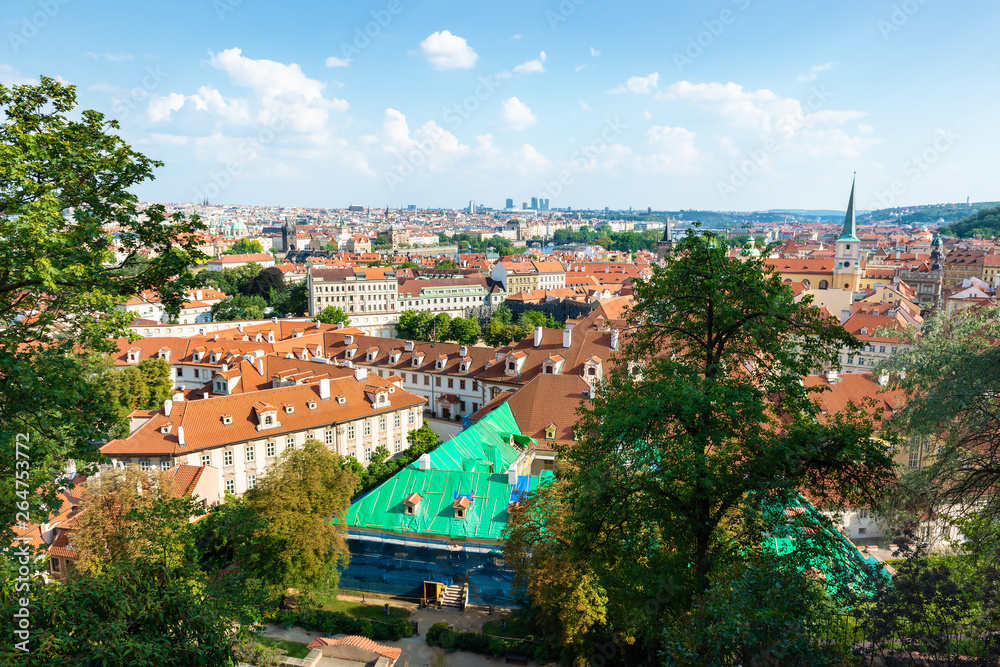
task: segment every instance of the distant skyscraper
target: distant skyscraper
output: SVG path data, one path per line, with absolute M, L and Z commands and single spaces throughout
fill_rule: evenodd
M 536 197 L 532 197 L 531 200 L 531 207 L 530 205 L 531 210 L 538 210 L 538 198 Z
M 522 205 L 522 210 L 527 210 L 528 208 L 528 204 L 527 202 L 523 202 Z
M 416 205 L 412 204 L 409 204 L 407 208 L 412 211 L 412 210 L 416 210 Z
M 505 208 L 508 209 L 513 209 L 514 207 L 514 200 L 511 198 L 507 198 L 505 204 L 506 202 Z
M 475 200 L 470 200 L 469 204 L 468 209 L 469 214 L 475 214 L 476 210 L 476 205 Z

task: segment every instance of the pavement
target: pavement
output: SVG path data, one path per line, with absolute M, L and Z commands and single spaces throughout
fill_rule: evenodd
M 401 657 L 396 664 L 400 667 L 494 667 L 505 663 L 505 659 L 458 651 L 449 653 L 440 648 L 427 646 L 424 635 L 434 623 L 445 622 L 458 630 L 479 632 L 487 621 L 499 618 L 504 610 L 495 609 L 491 616 L 488 607 L 469 606 L 463 613 L 455 610 L 420 609 L 417 604 L 391 600 L 389 605 L 406 609 L 411 612 L 409 620 L 418 622 L 419 635 L 397 641 L 381 640 L 377 643 L 402 649 Z M 263 636 L 307 644 L 322 635 L 296 626 L 290 629 L 274 624 L 266 624 Z M 361 601 L 362 597 L 340 594 L 337 598 Z M 378 604 L 380 599 L 366 596 L 364 602 Z M 333 635 L 335 639 L 346 635 Z

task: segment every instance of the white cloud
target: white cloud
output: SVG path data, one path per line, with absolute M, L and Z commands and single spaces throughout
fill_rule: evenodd
M 10 86 L 12 85 L 33 84 L 37 82 L 30 78 L 23 76 L 20 72 L 9 65 L 4 63 L 5 64 L 0 64 L 0 83 Z
M 421 54 L 426 58 L 434 68 L 439 70 L 460 69 L 469 69 L 473 67 L 478 59 L 478 55 L 468 44 L 466 39 L 453 34 L 447 30 L 432 33 L 419 44 Z
M 515 40 L 519 40 L 523 37 L 522 36 L 521 34 L 513 34 L 510 39 Z
M 341 58 L 333 56 L 329 56 L 325 62 L 325 66 L 329 68 L 344 67 L 348 67 L 353 59 L 349 58 Z
M 540 73 L 545 71 L 544 64 L 547 58 L 546 53 L 542 51 L 537 59 L 529 60 L 514 67 L 514 71 L 521 74 Z
M 492 134 L 476 135 L 477 145 L 473 152 L 480 157 L 493 157 L 501 153 L 500 149 L 493 144 L 494 139 Z
M 587 112 L 591 111 L 591 107 L 587 103 L 582 100 L 579 100 L 579 102 L 580 106 L 583 111 Z
M 650 121 L 652 118 L 652 114 L 648 111 L 644 111 L 643 114 L 645 120 Z
M 592 57 L 596 57 L 600 56 L 600 51 L 591 46 L 590 49 L 590 54 Z
M 415 166 L 426 165 L 431 171 L 439 171 L 466 155 L 470 149 L 468 145 L 461 144 L 453 134 L 443 129 L 433 121 L 429 121 L 419 128 L 411 132 L 404 114 L 395 109 L 387 108 L 383 119 L 382 142 L 383 150 L 397 156 L 401 159 L 410 162 Z
M 122 52 L 116 54 L 108 53 L 101 55 L 91 52 L 84 52 L 83 55 L 95 60 L 103 58 L 104 59 L 111 62 L 118 62 L 132 60 L 134 60 L 134 55 Z
M 824 64 L 813 66 L 808 73 L 797 76 L 797 81 L 802 82 L 809 82 L 817 79 L 819 73 L 830 70 L 837 63 L 833 62 L 829 62 Z
M 522 102 L 516 97 L 511 97 L 504 101 L 501 109 L 500 118 L 508 128 L 517 131 L 522 130 L 537 122 L 537 118 L 526 104 Z
M 168 120 L 173 112 L 180 110 L 184 105 L 186 98 L 183 94 L 177 93 L 171 93 L 165 96 L 152 95 L 147 110 L 147 114 L 151 122 L 157 122 Z
M 579 72 L 587 67 L 587 65 L 577 65 L 575 68 L 575 72 Z
M 625 84 L 619 86 L 607 92 L 613 94 L 621 94 L 627 92 L 638 94 L 649 94 L 654 92 L 658 86 L 659 74 L 655 72 L 645 77 L 637 76 L 630 77 Z

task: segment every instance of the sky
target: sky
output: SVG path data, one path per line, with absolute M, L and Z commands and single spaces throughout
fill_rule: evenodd
M 191 0 L 112 2 L 73 0 L 5 0 L 0 8 L 0 84 L 16 86 L 48 76 L 76 85 L 79 105 L 118 120 L 123 139 L 165 166 L 135 192 L 145 200 L 315 207 L 372 206 L 465 207 L 470 201 L 500 209 L 509 196 L 518 208 L 532 197 L 549 198 L 551 208 L 763 210 L 775 208 L 844 210 L 855 171 L 858 209 L 1000 199 L 994 164 L 999 151 L 1000 45 L 995 38 L 1000 3 L 930 0 L 813 2 L 735 0 L 640 2 L 596 0 L 487 1 L 405 0 L 264 3 L 257 0 Z

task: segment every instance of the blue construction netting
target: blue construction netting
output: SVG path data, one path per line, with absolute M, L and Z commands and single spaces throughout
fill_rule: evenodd
M 500 552 L 478 552 L 465 549 L 451 549 L 446 542 L 427 540 L 417 544 L 398 545 L 398 535 L 392 535 L 385 539 L 348 540 L 351 562 L 340 574 L 340 588 L 383 594 L 418 598 L 422 596 L 424 582 L 436 582 L 448 585 L 467 583 L 469 604 L 511 606 L 515 604 L 511 594 L 512 572 L 506 565 Z

